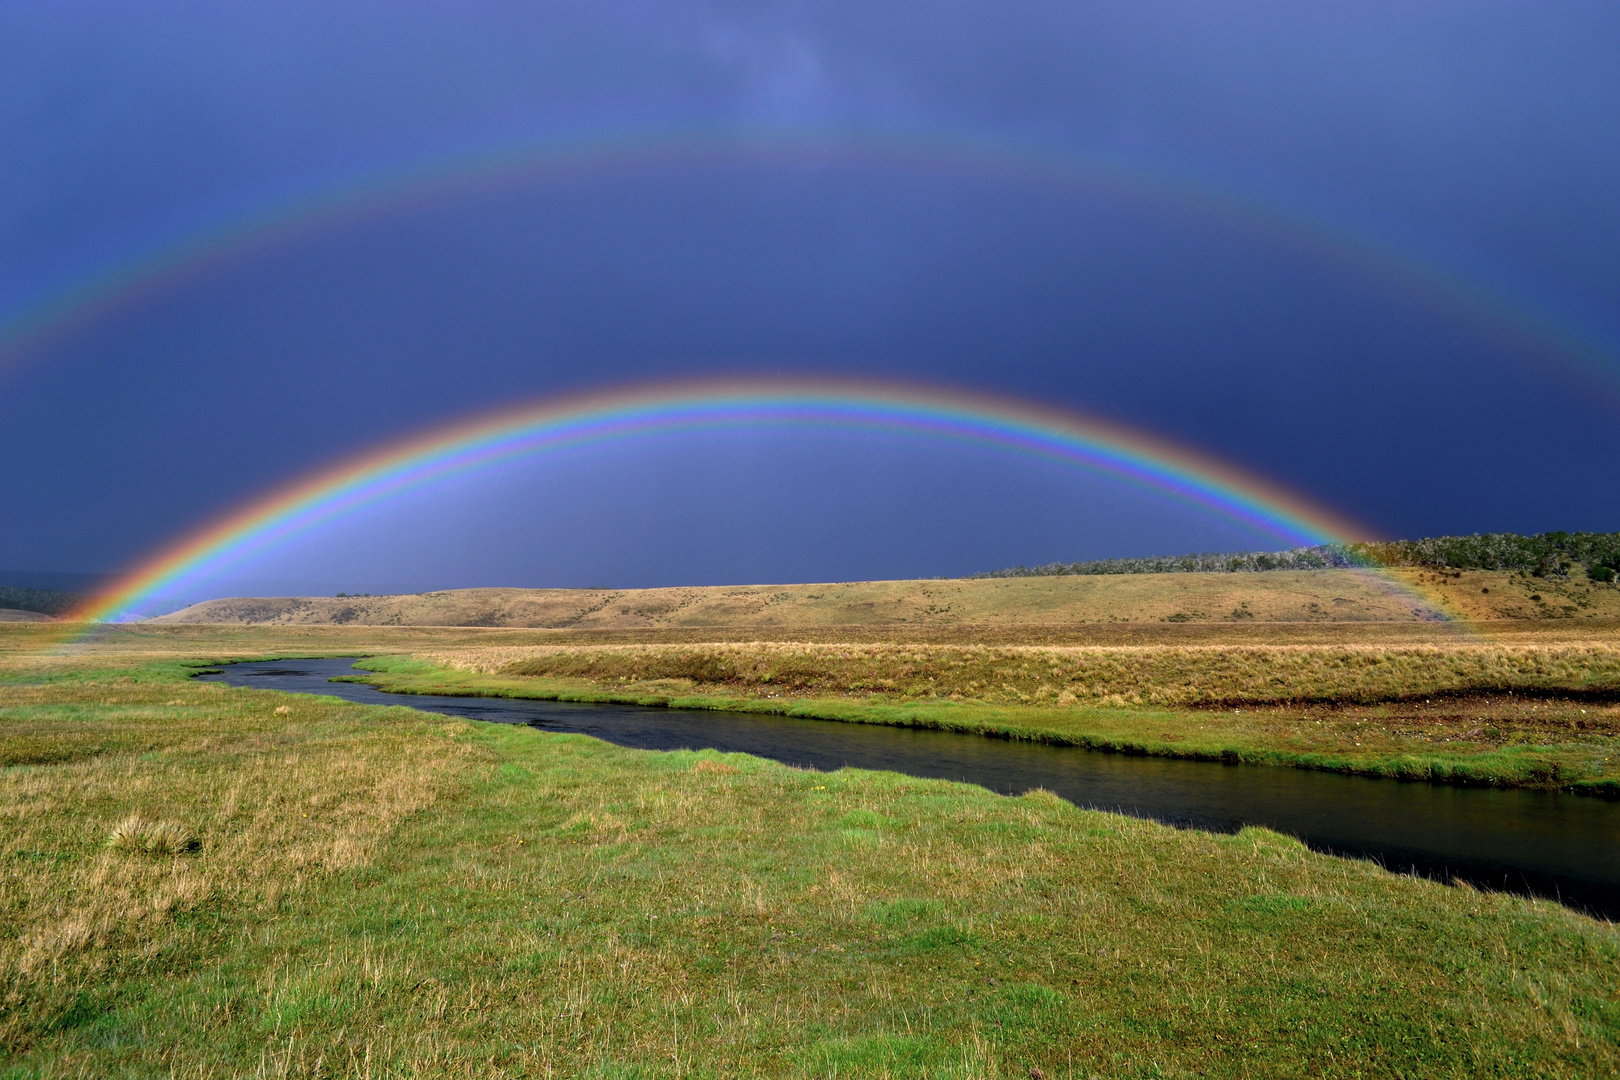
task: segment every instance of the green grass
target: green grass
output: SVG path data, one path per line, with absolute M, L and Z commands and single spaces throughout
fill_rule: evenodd
M 594 680 L 480 673 L 409 657 L 385 656 L 368 658 L 360 665 L 372 673 L 355 678 L 401 694 L 445 694 L 633 703 L 770 714 L 954 731 L 1119 752 L 1292 767 L 1454 784 L 1555 787 L 1611 797 L 1620 796 L 1620 710 L 1611 704 L 1552 698 L 1449 699 L 1327 707 L 1265 703 L 1244 708 L 1211 709 L 998 703 L 930 697 L 907 699 L 894 694 L 772 695 L 669 679 L 614 683 L 610 666 Z M 614 655 L 619 649 L 581 650 L 577 653 Z
M 663 1076 L 1028 1077 L 1353 1076 L 1600 1076 L 1620 1071 L 1620 933 L 1561 907 L 1389 875 L 1370 864 L 1325 857 L 1263 829 L 1218 837 L 1075 808 L 1044 792 L 1010 800 L 969 786 L 868 772 L 806 773 L 742 755 L 634 752 L 589 739 L 186 681 L 180 665 L 103 659 L 0 680 L 0 750 L 9 755 L 0 790 L 0 1076 Z M 186 827 L 198 850 L 163 857 L 106 845 L 111 829 L 136 814 Z

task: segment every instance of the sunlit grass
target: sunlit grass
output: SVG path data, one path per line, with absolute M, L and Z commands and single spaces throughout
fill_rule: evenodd
M 1102 749 L 1454 782 L 1554 786 L 1620 792 L 1620 649 L 1606 640 L 1539 644 L 1288 645 L 1087 647 L 761 643 L 511 646 L 419 651 L 414 658 L 377 657 L 363 664 L 381 673 L 369 680 L 403 692 L 626 701 L 947 729 Z
M 0 639 L 0 1059 L 0 1076 L 661 1076 L 1032 1077 L 1321 1076 L 1601 1076 L 1620 1071 L 1620 933 L 1556 905 L 1389 875 L 1371 863 L 1332 859 L 1263 829 L 1222 837 L 1078 809 L 1042 792 L 1010 800 L 970 786 L 869 772 L 807 773 L 741 755 L 633 752 L 594 740 L 190 681 L 175 656 L 198 655 L 198 641 L 145 638 L 44 657 L 25 633 Z M 186 833 L 197 842 L 167 851 L 120 848 L 109 837 L 133 820 Z M 209 659 L 290 651 L 286 641 L 240 635 L 201 653 Z
M 107 840 L 108 846 L 126 852 L 133 852 L 162 857 L 194 852 L 200 849 L 200 843 L 186 826 L 170 821 L 151 820 L 136 813 L 114 826 Z
M 518 626 L 576 630 L 661 630 L 750 627 L 761 633 L 841 631 L 876 627 L 926 632 L 992 626 L 1005 630 L 1040 625 L 1236 625 L 1273 622 L 1298 625 L 1426 623 L 1441 617 L 1468 620 L 1591 621 L 1620 619 L 1620 588 L 1581 576 L 1559 578 L 1495 571 L 1448 571 L 1406 567 L 1380 571 L 1346 569 L 1252 573 L 1168 573 L 977 579 L 871 581 L 809 584 L 699 586 L 640 589 L 468 589 L 396 596 L 274 599 L 241 598 L 210 601 L 164 619 L 292 625 L 317 623 L 419 626 Z
M 972 699 L 997 704 L 1202 705 L 1332 701 L 1375 702 L 1440 694 L 1521 691 L 1601 692 L 1620 696 L 1620 646 L 1610 639 L 1545 645 L 1466 643 L 1395 645 L 1030 646 L 756 643 L 513 646 L 423 653 L 443 664 L 486 674 L 631 681 L 682 680 L 686 685 L 785 693 L 874 693 L 906 698 Z

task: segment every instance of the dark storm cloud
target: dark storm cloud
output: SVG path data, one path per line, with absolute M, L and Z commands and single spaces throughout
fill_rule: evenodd
M 834 372 L 948 380 L 1079 406 L 1152 428 L 1268 472 L 1391 533 L 1619 526 L 1613 404 L 1538 347 L 1352 259 L 1332 259 L 1226 216 L 924 165 L 853 160 L 693 162 L 474 191 L 329 231 L 222 266 L 58 342 L 0 380 L 13 430 L 3 495 L 23 525 L 0 539 L 0 566 L 109 567 L 263 485 L 397 431 L 503 401 L 613 381 L 701 372 Z M 1620 17 L 1610 5 L 1415 4 L 818 4 L 790 5 L 8 5 L 0 21 L 0 312 L 261 195 L 445 147 L 536 133 L 559 137 L 705 126 L 962 132 L 1121 160 L 1392 247 L 1532 307 L 1611 354 L 1620 331 L 1620 141 L 1614 133 Z M 1067 518 L 1019 546 L 1015 531 L 963 548 L 1005 562 L 1112 552 L 1059 550 L 1063 540 L 1159 550 L 1175 541 L 1157 524 L 1088 535 Z M 903 572 L 904 539 L 826 573 Z M 834 505 L 835 466 L 817 480 L 793 465 L 811 505 Z M 916 573 L 960 568 L 918 547 Z
M 0 122 L 15 153 L 5 171 L 8 240 L 36 229 L 7 252 L 50 246 L 75 222 L 117 226 L 121 214 L 186 205 L 217 187 L 470 127 L 536 122 L 562 128 L 681 119 L 876 120 L 937 123 L 1126 147 L 1259 184 L 1274 183 L 1309 202 L 1329 196 L 1396 221 L 1403 210 L 1476 215 L 1458 242 L 1527 220 L 1544 228 L 1549 207 L 1602 211 L 1612 227 L 1620 159 L 1608 128 L 1620 78 L 1610 60 L 1620 18 L 1611 6 L 1302 4 L 890 4 L 772 5 L 263 5 L 12 5 L 5 14 Z

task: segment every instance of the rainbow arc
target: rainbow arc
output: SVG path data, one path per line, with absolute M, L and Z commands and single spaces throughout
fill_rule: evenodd
M 369 505 L 406 497 L 413 491 L 516 459 L 656 435 L 744 427 L 869 430 L 1011 450 L 1115 478 L 1149 493 L 1180 501 L 1276 537 L 1280 547 L 1366 538 L 1363 527 L 1270 481 L 1212 457 L 1123 425 L 1010 399 L 918 385 L 847 380 L 735 380 L 648 384 L 586 396 L 550 399 L 484 414 L 383 445 L 314 472 L 240 506 L 146 560 L 78 617 L 98 622 L 128 620 L 158 598 L 184 594 L 306 532 Z
M 849 162 L 965 176 L 1135 205 L 1154 215 L 1227 226 L 1280 245 L 1323 267 L 1352 272 L 1540 359 L 1557 362 L 1615 394 L 1620 375 L 1613 343 L 1532 299 L 1487 283 L 1484 275 L 1450 269 L 1363 229 L 1336 224 L 1328 216 L 1223 189 L 1212 183 L 1059 147 L 1020 143 L 951 130 L 696 128 L 636 131 L 574 139 L 511 137 L 386 160 L 256 195 L 212 217 L 158 231 L 0 310 L 0 368 L 110 314 L 267 248 L 475 191 L 543 180 L 648 172 L 731 162 Z

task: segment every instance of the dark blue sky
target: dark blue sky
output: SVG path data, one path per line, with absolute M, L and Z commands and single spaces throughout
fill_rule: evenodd
M 1610 4 L 557 4 L 351 5 L 6 4 L 0 13 L 0 316 L 15 317 L 142 254 L 286 198 L 492 146 L 709 134 L 710 150 L 445 188 L 218 258 L 24 348 L 0 352 L 5 428 L 0 569 L 112 570 L 274 482 L 412 428 L 516 400 L 648 378 L 736 373 L 885 376 L 992 389 L 1130 422 L 1273 477 L 1387 535 L 1620 528 L 1620 64 L 1620 11 Z M 494 473 L 350 520 L 243 570 L 241 585 L 371 590 L 478 584 L 642 584 L 959 574 L 1013 563 L 1265 544 L 1267 537 L 1105 481 L 997 455 L 885 439 L 757 434 L 616 447 Z M 1169 186 L 1067 184 L 1015 164 L 975 169 L 950 154 L 879 154 L 870 148 L 942 139 L 1017 147 L 1036 158 L 1106 161 Z M 745 133 L 804 136 L 826 153 L 762 151 Z

